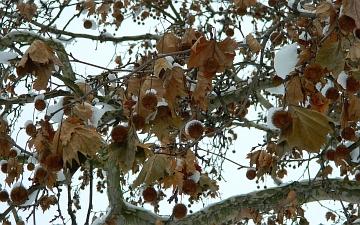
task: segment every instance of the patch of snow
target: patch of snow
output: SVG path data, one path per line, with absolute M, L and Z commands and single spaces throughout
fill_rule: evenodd
M 38 95 L 34 98 L 34 102 L 38 100 L 44 100 L 45 98 L 44 94 L 40 94 Z
M 296 65 L 299 60 L 297 52 L 297 45 L 295 42 L 294 44 L 288 45 L 284 47 L 276 53 L 274 61 L 274 67 L 276 72 L 278 76 L 284 79 L 285 79 L 288 74 L 292 71 L 294 70 Z
M 348 76 L 343 70 L 338 76 L 337 83 L 341 85 L 343 89 L 346 89 L 346 81 Z
M 10 60 L 11 60 L 17 57 L 19 55 L 16 53 L 6 52 L 0 51 L 0 64 L 5 64 L 10 65 L 9 59 Z
M 200 179 L 200 172 L 196 170 L 195 170 L 194 174 L 189 177 L 189 179 L 193 180 L 196 184 Z

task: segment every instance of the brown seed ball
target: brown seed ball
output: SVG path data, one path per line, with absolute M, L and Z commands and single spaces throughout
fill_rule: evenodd
M 54 171 L 58 171 L 63 168 L 63 159 L 61 155 L 60 154 L 52 153 L 46 157 L 46 161 L 45 164 L 49 170 Z
M 15 158 L 18 154 L 18 153 L 15 149 L 11 149 L 9 153 L 9 157 L 11 158 Z
M 256 170 L 254 169 L 249 169 L 248 171 L 247 169 L 246 175 L 247 179 L 251 180 L 255 179 L 256 175 Z
M 330 87 L 326 92 L 325 97 L 329 99 L 329 100 L 333 102 L 339 99 L 340 95 L 338 90 L 334 87 Z
M 359 41 L 360 39 L 360 29 L 354 29 L 354 35 Z
M 33 183 L 39 184 L 42 183 L 47 174 L 47 170 L 41 167 L 37 169 L 34 176 L 33 181 Z
M 274 33 L 272 33 L 270 37 L 271 42 L 272 41 L 274 46 L 278 46 L 281 45 L 283 40 L 283 36 L 280 34 L 276 32 Z
M 218 61 L 214 58 L 208 58 L 204 63 L 204 70 L 209 73 L 216 73 L 220 66 L 219 65 Z
M 46 103 L 43 99 L 39 99 L 35 101 L 35 107 L 34 105 L 35 109 L 37 109 L 39 111 L 43 111 L 46 107 Z
M 69 96 L 67 96 L 63 98 L 62 106 L 65 106 L 71 103 L 72 101 L 73 103 L 74 98 Z M 70 115 L 71 113 L 71 107 L 68 107 L 64 109 L 64 114 L 66 115 Z
M 325 72 L 323 68 L 319 64 L 315 63 L 308 65 L 304 70 L 303 72 L 306 79 L 314 83 L 320 82 L 323 77 L 325 76 Z
M 127 128 L 123 126 L 120 125 L 113 127 L 113 129 L 111 133 L 111 135 L 112 139 L 116 142 L 120 142 L 119 143 L 124 141 L 125 140 L 126 140 L 128 133 L 128 128 Z
M 272 80 L 272 84 L 276 87 L 283 84 L 284 83 L 284 79 L 276 75 L 275 75 Z
M 355 21 L 351 17 L 344 15 L 342 15 L 338 20 L 338 26 L 340 30 L 349 33 L 347 32 L 352 32 L 356 27 Z
M 183 204 L 176 204 L 173 209 L 173 216 L 177 219 L 181 219 L 185 217 L 187 213 L 187 207 Z
M 23 186 L 20 186 L 16 187 L 11 190 L 10 197 L 12 201 L 15 205 L 19 205 L 22 204 L 26 201 L 28 197 L 28 193 L 27 188 L 26 190 Z
M 161 118 L 166 118 L 170 116 L 171 114 L 170 115 L 170 110 L 168 106 L 158 106 L 157 109 L 157 115 Z
M 7 173 L 7 171 L 8 163 L 4 163 L 2 164 L 1 165 L 1 170 L 3 173 Z
M 335 157 L 335 150 L 331 149 L 328 149 L 326 152 L 326 156 L 328 160 L 333 161 L 334 161 Z
M 120 13 L 118 15 L 117 14 L 115 18 L 117 22 L 122 22 L 124 20 L 124 16 Z
M 28 163 L 27 165 L 27 169 L 30 171 L 33 171 L 35 167 L 36 166 L 32 163 Z
M 146 109 L 153 110 L 156 108 L 158 101 L 157 97 L 154 93 L 150 92 L 150 93 L 145 94 L 143 97 L 141 102 L 142 104 Z
M 360 170 L 356 171 L 355 176 L 355 180 L 359 182 L 360 182 L 360 171 L 358 171 Z
M 156 190 L 152 187 L 149 187 L 145 189 L 142 194 L 145 201 L 148 202 L 152 202 L 156 200 L 157 198 L 157 194 Z
M 83 24 L 83 25 L 85 29 L 90 29 L 92 26 L 92 22 L 89 20 L 85 20 Z
M 348 148 L 344 145 L 341 145 L 337 146 L 337 147 L 335 151 L 335 158 L 338 157 L 342 158 L 343 159 L 347 158 L 350 154 L 350 152 Z
M 341 136 L 344 138 L 342 139 L 348 140 L 352 140 L 356 137 L 355 130 L 351 127 L 348 126 L 346 127 L 341 131 Z
M 30 136 L 32 136 L 36 134 L 36 128 L 34 124 L 28 124 L 25 129 L 26 130 L 26 134 Z
M 346 90 L 350 93 L 355 93 L 360 90 L 360 83 L 357 79 L 352 76 L 349 76 L 346 81 Z
M 197 184 L 195 183 L 196 182 L 190 179 L 186 179 L 188 180 L 184 180 L 183 185 L 183 190 L 182 190 L 184 194 L 193 195 L 196 193 L 197 193 Z
M 241 16 L 244 16 L 247 12 L 246 8 L 238 8 L 236 11 L 237 14 Z
M 280 129 L 284 129 L 290 127 L 292 124 L 293 119 L 290 113 L 286 111 L 282 110 L 277 110 L 273 115 L 271 119 L 273 124 L 278 128 Z
M 114 8 L 122 8 L 123 7 L 123 3 L 120 1 L 116 1 L 114 4 Z
M 138 114 L 136 114 L 132 116 L 131 120 L 131 124 L 133 124 L 136 130 L 140 130 L 141 129 L 145 126 L 146 122 L 144 117 Z
M 9 199 L 9 195 L 7 191 L 3 190 L 1 191 L 0 192 L 0 200 L 1 202 L 5 202 Z
M 272 7 L 276 6 L 277 5 L 277 1 L 275 0 L 268 0 L 268 5 Z
M 196 120 L 191 120 L 193 121 L 188 122 L 185 127 L 185 132 L 191 137 L 195 139 L 197 139 L 201 137 L 204 131 L 204 128 L 200 122 Z
M 230 28 L 227 28 L 225 32 L 225 34 L 229 37 L 235 36 L 234 35 L 234 29 Z

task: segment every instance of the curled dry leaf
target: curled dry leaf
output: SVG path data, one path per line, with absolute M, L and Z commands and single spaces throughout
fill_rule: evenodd
M 257 38 L 256 40 L 252 34 L 248 34 L 246 37 L 246 43 L 249 47 L 252 52 L 254 53 L 258 53 L 262 48 L 262 47 L 258 41 Z
M 78 157 L 78 152 L 90 158 L 97 158 L 96 153 L 100 150 L 103 145 L 103 140 L 101 136 L 93 126 L 89 128 L 85 126 L 83 122 L 81 122 L 80 118 L 67 118 L 58 129 L 55 134 L 53 142 L 53 146 L 52 150 L 54 154 L 55 153 L 62 154 L 64 162 L 68 162 L 71 167 L 73 158 L 80 165 L 80 161 Z
M 287 142 L 291 149 L 296 147 L 301 150 L 304 150 L 310 153 L 318 153 L 321 147 L 327 140 L 327 134 L 334 132 L 330 124 L 332 123 L 331 119 L 327 117 L 316 111 L 295 106 L 291 106 L 288 111 L 292 115 L 293 119 L 292 126 L 288 128 L 281 131 L 280 138 L 278 143 Z
M 256 0 L 234 0 L 234 4 L 235 3 L 237 7 L 241 8 L 245 8 L 256 5 Z
M 23 76 L 28 73 L 33 74 L 36 78 L 35 83 L 34 81 L 33 88 L 36 90 L 45 90 L 51 75 L 55 68 L 54 65 L 62 66 L 61 61 L 57 58 L 49 45 L 43 41 L 39 40 L 35 40 L 26 51 L 23 56 L 16 70 L 18 76 Z
M 161 39 L 157 42 L 156 47 L 159 53 L 164 54 L 178 51 L 178 46 L 181 40 L 172 33 L 165 33 Z
M 200 71 L 203 72 L 205 71 L 204 66 L 207 60 L 210 58 L 214 58 L 219 65 L 216 72 L 224 72 L 225 68 L 232 65 L 235 55 L 235 51 L 238 47 L 237 43 L 231 38 L 227 38 L 220 42 L 213 40 L 208 41 L 202 35 L 194 44 L 191 49 L 192 49 L 189 61 L 187 66 L 190 68 L 200 67 Z
M 26 4 L 22 2 L 20 2 L 17 6 L 17 7 L 19 10 L 21 15 L 23 15 L 26 20 L 27 21 L 31 21 L 35 14 L 37 9 L 37 7 L 35 3 L 28 1 Z

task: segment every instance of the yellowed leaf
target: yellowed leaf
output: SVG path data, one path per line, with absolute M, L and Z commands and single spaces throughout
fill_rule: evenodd
M 327 140 L 327 134 L 334 132 L 330 124 L 332 123 L 331 119 L 327 117 L 316 111 L 296 106 L 291 106 L 288 111 L 293 118 L 293 122 L 291 126 L 287 129 L 281 131 L 279 143 L 286 141 L 291 148 L 297 147 L 301 150 L 305 150 L 310 153 L 319 152 L 321 147 Z
M 180 50 L 184 50 L 189 49 L 192 47 L 193 43 L 195 43 L 198 38 L 197 38 L 196 34 L 195 29 L 191 28 L 188 28 L 186 29 L 180 44 L 181 48 Z
M 355 122 L 358 122 L 360 118 L 360 101 L 359 97 L 352 94 L 349 94 L 349 104 L 347 110 L 348 113 L 347 120 L 351 120 Z
M 346 58 L 348 58 L 354 61 L 358 61 L 360 58 L 360 41 L 354 41 L 354 42 L 351 46 L 348 53 Z
M 158 182 L 164 184 L 164 188 L 171 188 L 169 187 L 173 186 L 173 193 L 176 189 L 177 186 L 179 193 L 182 193 L 184 177 L 184 174 L 180 172 L 175 170 L 173 175 L 165 178 Z
M 286 94 L 285 96 L 287 105 L 298 105 L 298 104 L 303 102 L 304 100 L 304 96 L 302 88 L 301 81 L 299 75 L 295 75 L 290 78 L 289 82 L 287 82 L 286 87 Z
M 52 151 L 55 153 L 62 154 L 64 162 L 68 162 L 71 167 L 73 158 L 79 165 L 80 163 L 78 156 L 78 152 L 90 158 L 97 158 L 96 153 L 100 150 L 103 145 L 103 140 L 101 136 L 94 127 L 87 128 L 82 121 L 78 118 L 67 118 L 61 125 L 56 132 L 54 138 Z
M 258 41 L 252 34 L 248 34 L 246 37 L 246 44 L 249 46 L 250 50 L 254 53 L 258 53 L 262 48 L 262 47 Z
M 35 14 L 37 9 L 37 7 L 35 3 L 29 1 L 25 4 L 26 3 L 20 2 L 17 6 L 17 7 L 22 15 L 23 15 L 26 20 L 27 21 L 31 21 Z
M 335 76 L 337 77 L 337 75 L 341 73 L 340 72 L 344 70 L 345 61 L 344 58 L 345 58 L 342 49 L 338 34 L 334 33 L 332 33 L 324 42 L 321 46 L 317 52 L 316 57 L 316 62 L 320 64 L 323 68 L 328 68 L 328 70 L 332 70 Z
M 144 183 L 148 186 L 152 183 L 157 180 L 163 179 L 172 175 L 173 173 L 171 166 L 168 161 L 166 155 L 158 154 L 154 154 L 156 155 L 151 156 L 145 163 L 138 176 L 135 180 L 132 186 L 133 189 L 140 185 L 140 184 Z
M 208 92 L 212 90 L 212 80 L 213 79 L 204 77 L 204 73 L 200 72 L 199 71 L 197 78 L 198 80 L 196 84 L 195 88 L 193 92 L 193 96 L 194 100 L 198 103 L 200 103 L 200 108 L 205 111 L 207 110 L 209 99 L 206 97 Z

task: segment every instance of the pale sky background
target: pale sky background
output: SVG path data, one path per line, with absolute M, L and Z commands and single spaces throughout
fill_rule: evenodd
M 238 166 L 231 163 L 224 163 L 223 172 L 224 180 L 218 182 L 220 189 L 220 197 L 216 199 L 209 198 L 205 200 L 205 204 L 215 203 L 221 200 L 235 195 L 244 194 L 257 190 L 258 184 L 261 190 L 266 186 L 269 188 L 275 185 L 273 181 L 269 176 L 264 183 L 255 184 L 255 180 L 248 181 L 245 175 L 247 169 L 237 170 Z M 68 53 L 72 53 L 74 57 L 80 60 L 106 67 L 112 68 L 114 57 L 127 50 L 126 46 L 122 48 L 111 43 L 100 43 L 83 39 L 78 39 L 66 47 Z M 235 131 L 238 133 L 238 138 L 230 148 L 236 150 L 235 155 L 229 151 L 227 157 L 241 164 L 245 165 L 249 165 L 249 160 L 245 159 L 246 154 L 250 152 L 251 148 L 259 143 L 263 143 L 263 138 L 264 132 L 252 129 L 243 128 L 239 128 Z M 116 36 L 123 36 L 136 35 L 145 33 L 154 33 L 155 25 L 147 22 L 145 26 L 124 22 L 116 33 Z M 317 203 L 304 205 L 305 215 L 312 224 L 331 224 L 331 222 L 326 223 L 325 214 L 328 211 L 323 207 L 319 207 Z M 72 22 L 66 30 L 77 33 L 86 33 L 98 35 L 98 30 L 87 30 L 83 27 L 82 22 L 84 16 Z M 77 212 L 78 224 L 84 224 L 87 210 L 88 200 L 88 187 L 81 195 L 81 203 L 82 209 Z M 105 193 L 101 195 L 94 191 L 93 211 L 105 211 L 107 206 L 107 197 Z M 301 180 L 307 178 L 307 171 L 305 177 L 302 177 L 306 164 L 304 164 L 303 168 L 294 170 L 289 167 L 288 174 L 283 180 L 284 182 Z M 77 63 L 73 66 L 74 71 L 84 75 L 89 74 L 93 75 L 100 74 L 102 70 Z M 36 217 L 38 224 L 44 223 L 51 220 L 56 208 L 53 205 L 52 210 L 46 211 L 43 217 L 41 209 L 36 212 Z M 173 202 L 170 207 L 165 198 L 160 205 L 160 215 L 167 215 L 171 214 Z M 30 103 L 27 109 L 26 107 L 23 112 L 24 117 L 20 118 L 18 125 L 22 127 L 28 118 L 28 112 L 34 112 Z M 28 137 L 23 129 L 18 134 L 18 144 L 24 147 Z M 250 22 L 245 20 L 242 24 L 242 28 L 245 35 L 254 31 Z M 63 213 L 68 219 L 66 210 L 67 188 L 63 187 L 63 192 L 61 196 L 64 206 Z M 340 204 L 335 204 L 334 201 L 322 201 L 323 205 L 330 208 L 340 208 Z M 310 171 L 313 177 L 317 173 L 319 166 L 315 164 L 310 164 Z M 249 119 L 257 119 L 257 113 L 252 108 L 247 117 Z M 193 205 L 190 209 L 196 211 L 202 209 L 202 203 Z M 239 31 L 235 30 L 235 39 L 242 42 L 242 37 Z M 30 175 L 25 172 L 24 180 L 25 188 L 31 184 L 26 180 Z M 5 203 L 0 203 L 0 213 L 8 207 Z M 0 173 L 0 182 L 4 185 L 4 174 Z M 29 211 L 20 214 L 24 220 L 29 213 Z M 40 119 L 44 114 L 39 114 L 35 110 L 34 117 L 39 116 Z M 183 196 L 182 200 L 186 205 L 187 196 Z M 151 205 L 145 204 L 147 209 L 153 210 Z M 74 180 L 76 181 L 79 175 L 75 173 Z M 57 27 L 62 28 L 63 24 L 58 23 Z M 56 225 L 62 222 L 59 220 L 55 220 Z M 33 224 L 31 217 L 28 224 Z M 25 93 L 19 89 L 18 94 Z M 160 23 L 157 29 L 162 30 Z M 15 128 L 14 136 L 19 129 Z M 68 15 L 74 14 L 68 10 Z M 216 3 L 213 8 L 219 7 Z M 167 22 L 163 21 L 166 28 Z M 50 106 L 54 102 L 49 102 Z M 333 172 L 337 172 L 336 167 Z M 10 191 L 9 187 L 5 188 Z M 65 19 L 62 23 L 66 23 Z M 167 197 L 171 197 L 169 193 Z

